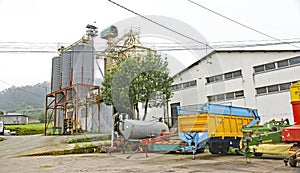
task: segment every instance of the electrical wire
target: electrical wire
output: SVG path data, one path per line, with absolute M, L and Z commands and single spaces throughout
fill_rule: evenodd
M 117 3 L 111 0 L 107 0 L 110 2 L 130 12 L 138 16 L 155 24 L 163 28 L 168 30 L 181 36 L 189 39 L 190 40 L 194 41 L 200 44 L 204 45 L 209 48 L 212 49 L 214 49 L 211 46 L 203 42 L 197 40 L 191 37 L 177 31 L 164 25 L 157 22 L 138 13 L 133 11 L 133 10 L 128 9 L 128 8 Z
M 287 43 L 279 42 L 273 42 L 271 43 L 265 43 L 247 44 L 221 44 L 213 46 L 214 49 L 227 48 L 238 48 L 253 47 L 272 46 L 285 44 Z M 199 45 L 186 45 L 182 44 L 184 45 L 178 45 L 172 46 L 168 45 L 162 46 L 153 46 L 155 47 L 157 51 L 167 51 L 186 50 L 204 50 L 208 48 L 204 47 L 199 47 Z M 57 53 L 57 51 L 41 50 L 1 50 L 0 48 L 0 53 Z M 292 44 L 293 43 L 300 43 L 300 40 L 296 41 L 289 41 L 288 43 Z M 121 48 L 123 47 L 121 46 L 120 46 Z
M 274 39 L 270 40 L 271 39 L 265 39 L 261 40 L 262 39 L 258 40 L 231 40 L 217 41 L 205 42 L 210 45 L 212 44 L 225 43 L 231 43 L 248 42 L 271 42 L 275 41 Z M 163 44 L 169 45 L 167 44 L 173 45 L 174 43 L 174 45 L 178 44 L 182 45 L 183 44 L 195 44 L 195 42 L 173 42 L 175 43 L 167 42 L 144 42 L 142 43 L 149 44 L 161 44 L 165 45 Z M 296 40 L 300 40 L 300 38 L 286 38 L 284 39 L 280 39 L 283 40 L 287 41 Z
M 18 90 L 19 88 L 19 90 L 32 95 L 38 97 L 44 97 L 41 95 L 39 95 L 24 89 L 20 87 L 17 87 Z M 0 81 L 1 82 L 12 87 L 15 86 L 5 81 L 1 80 Z
M 275 43 L 259 44 L 251 44 L 239 45 L 235 45 L 229 46 L 231 45 L 226 45 L 215 47 L 216 50 L 221 49 L 238 48 L 256 47 L 271 46 L 286 44 L 287 43 L 278 42 L 280 43 Z M 157 51 L 177 51 L 194 50 L 205 50 L 205 48 L 197 47 L 199 48 L 195 47 L 191 47 L 189 48 L 173 48 L 157 49 Z M 290 42 L 293 43 L 300 43 L 300 41 L 296 41 L 298 42 Z
M 300 48 L 300 47 L 294 45 L 283 41 L 272 36 L 264 33 L 246 25 L 241 23 L 242 22 L 239 22 L 223 15 L 215 11 L 203 6 L 204 5 L 200 5 L 200 4 L 195 2 L 191 0 L 187 0 L 191 3 L 195 5 L 211 12 L 232 22 L 233 22 L 246 28 L 256 32 L 260 34 L 275 40 L 279 41 L 283 43 L 288 44 L 294 47 L 299 48 Z
M 55 46 L 43 46 L 45 45 L 52 44 L 54 43 L 50 43 L 42 42 L 44 43 L 40 46 L 41 43 L 35 42 L 0 42 L 0 53 L 55 53 L 59 53 L 56 51 L 52 51 L 57 49 L 57 47 Z M 227 47 L 231 48 L 246 47 L 265 46 L 283 44 L 289 43 L 290 44 L 295 43 L 299 43 L 300 39 L 300 38 L 287 38 L 283 39 L 280 39 L 285 41 L 284 43 L 280 42 L 281 43 L 275 42 L 272 38 L 272 40 L 268 39 L 260 40 L 241 40 L 231 41 L 233 40 L 221 41 L 207 42 L 207 45 L 208 44 L 215 49 Z M 141 41 L 143 45 L 144 44 L 150 45 L 156 49 L 160 49 L 162 48 L 166 49 L 171 48 L 169 49 L 180 48 L 187 48 L 187 47 L 192 50 L 195 46 L 198 49 L 199 44 L 198 44 L 194 42 L 182 42 L 184 43 L 178 42 L 147 42 Z M 99 50 L 105 49 L 105 47 L 98 47 Z M 26 45 L 22 43 L 31 43 Z M 35 45 L 38 44 L 39 46 Z M 168 50 L 163 50 L 166 51 Z
M 34 44 L 32 45 L 39 44 L 55 44 L 56 47 L 58 43 L 59 44 L 73 44 L 71 43 L 63 43 L 45 42 L 22 42 L 12 41 L 14 42 L 6 41 L 5 41 L 0 42 L 0 43 L 0 47 L 3 46 L 7 46 L 7 47 L 11 46 L 6 44 L 18 44 L 16 45 L 22 44 L 23 46 L 27 46 L 23 44 L 30 44 L 28 45 Z M 274 41 L 274 39 L 262 39 L 258 40 L 229 40 L 217 41 L 205 42 L 206 44 L 221 43 L 239 42 L 260 42 Z M 196 43 L 194 42 L 173 42 L 175 43 L 167 42 L 144 42 L 142 43 L 151 44 L 187 44 Z M 285 39 L 281 39 L 281 41 L 286 40 L 284 41 L 291 40 L 300 40 L 300 38 L 283 38 Z M 95 43 L 95 45 L 105 45 L 108 43 Z M 3 45 L 1 45 L 1 44 L 5 44 Z M 43 47 L 45 47 L 44 45 Z

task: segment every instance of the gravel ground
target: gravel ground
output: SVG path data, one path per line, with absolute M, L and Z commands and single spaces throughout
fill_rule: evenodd
M 126 172 L 136 172 L 140 173 L 147 172 L 173 172 L 184 173 L 207 172 L 239 172 L 262 173 L 284 172 L 285 173 L 300 173 L 300 166 L 293 168 L 289 166 L 285 166 L 282 157 L 268 156 L 264 156 L 260 158 L 251 158 L 251 163 L 246 163 L 245 156 L 229 155 L 212 155 L 207 152 L 197 155 L 195 160 L 191 159 L 192 155 L 174 154 L 148 153 L 150 157 L 146 158 L 145 153 L 136 153 L 129 159 L 125 158 L 130 154 L 123 154 L 119 152 L 110 154 L 102 154 L 98 153 L 92 154 L 63 155 L 57 156 L 33 156 L 27 157 L 21 155 L 44 150 L 56 149 L 55 150 L 67 148 L 66 144 L 62 141 L 66 139 L 62 137 L 26 136 L 24 137 L 10 137 L 0 143 L 0 173 L 39 173 L 43 172 L 48 173 L 56 173 L 99 172 L 121 173 Z

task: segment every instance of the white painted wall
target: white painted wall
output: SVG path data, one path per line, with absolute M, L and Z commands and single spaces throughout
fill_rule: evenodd
M 300 55 L 300 51 L 237 51 L 229 51 L 225 52 L 221 51 L 204 58 L 197 64 L 185 70 L 174 77 L 174 84 L 182 83 L 188 81 L 197 80 L 197 87 L 194 87 L 177 91 L 175 91 L 170 103 L 174 103 L 179 102 L 183 105 L 188 105 L 204 103 L 208 101 L 206 96 L 214 95 L 236 91 L 244 90 L 244 97 L 242 98 L 230 100 L 224 102 L 230 102 L 235 106 L 240 106 L 253 108 L 257 108 L 263 122 L 273 119 L 289 118 L 290 122 L 293 123 L 292 109 L 290 103 L 290 95 L 289 91 L 263 95 L 256 95 L 256 91 L 255 88 L 260 87 L 300 80 L 300 65 L 254 74 L 254 66 L 260 65 L 289 58 Z M 242 69 L 242 77 L 213 83 L 206 84 L 206 77 L 210 77 L 216 75 L 234 71 Z M 169 108 L 169 116 L 170 114 L 170 106 Z

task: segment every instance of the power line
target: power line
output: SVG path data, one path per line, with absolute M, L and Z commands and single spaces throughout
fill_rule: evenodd
M 279 41 L 283 43 L 288 44 L 294 47 L 299 48 L 300 48 L 300 47 L 294 45 L 283 41 L 274 37 L 264 33 L 248 26 L 237 21 L 223 15 L 206 7 L 205 7 L 202 5 L 191 0 L 187 0 L 197 6 L 209 11 L 215 14 L 233 22 L 246 28 L 256 32 L 260 34 L 275 40 Z
M 207 47 L 211 49 L 214 49 L 211 46 L 205 43 L 192 38 L 193 37 L 188 36 L 177 31 L 164 25 L 157 22 L 142 15 L 127 8 L 126 7 L 119 4 L 111 0 L 107 0 L 110 2 L 130 12 L 136 15 L 157 25 L 168 30 L 181 36 L 189 39 L 196 42 L 206 46 Z
M 0 50 L 0 53 L 52 53 L 50 54 L 55 53 L 57 53 L 57 51 L 46 51 L 42 50 L 40 51 L 26 50 L 21 51 L 7 50 Z
M 225 43 L 233 43 L 246 42 L 250 43 L 248 42 L 273 42 L 276 40 L 272 39 L 273 40 L 267 39 L 262 39 L 258 40 L 231 40 L 217 41 L 205 42 L 210 45 L 212 44 Z M 168 44 L 171 45 L 176 45 L 181 44 L 179 45 L 186 44 L 193 44 L 196 42 L 173 42 L 175 43 L 167 42 L 144 42 L 142 43 L 149 44 L 157 44 L 161 45 L 159 44 L 165 45 L 163 44 L 168 45 Z M 294 40 L 300 40 L 300 38 L 286 38 L 284 39 L 280 39 L 283 40 L 289 41 Z
M 42 46 L 39 47 L 49 47 L 47 46 L 43 46 L 44 43 L 45 44 L 56 44 L 50 47 L 58 46 L 56 45 L 59 44 L 73 44 L 71 43 L 63 43 L 57 42 L 59 43 L 49 42 L 25 42 L 19 41 L 21 42 L 15 41 L 0 41 L 0 43 L 0 47 L 2 46 L 4 46 L 8 47 L 13 45 L 6 45 L 7 44 L 11 44 L 15 45 L 20 46 L 19 44 L 30 44 L 28 45 L 35 44 L 41 44 Z M 222 40 L 218 41 L 204 42 L 203 43 L 209 44 L 214 43 L 218 43 L 235 42 L 253 42 L 270 41 L 274 41 L 274 39 L 260 39 L 258 40 Z M 145 42 L 143 43 L 156 44 L 183 44 L 196 43 L 194 42 L 176 42 L 172 43 L 168 42 Z M 280 40 L 282 41 L 285 40 L 300 40 L 300 38 L 284 38 Z M 95 45 L 106 45 L 106 43 L 95 43 Z M 22 46 L 26 46 L 27 45 L 22 45 Z M 5 44 L 3 45 L 1 45 L 1 44 Z
M 58 53 L 58 51 L 54 51 L 52 50 L 54 49 L 56 50 L 56 47 L 52 46 L 38 46 L 18 45 L 26 42 L 0 42 L 0 53 Z M 248 44 L 251 43 L 262 44 L 267 45 L 267 44 L 271 45 L 274 44 L 275 39 L 269 40 L 271 39 L 264 39 L 262 40 L 230 40 L 218 41 L 206 42 L 206 44 L 208 44 L 215 49 L 218 48 L 215 46 L 228 46 L 232 47 L 232 45 L 239 43 L 248 43 L 247 45 L 251 47 L 256 44 Z M 191 47 L 198 46 L 198 44 L 194 42 L 150 42 L 145 41 L 141 42 L 144 44 L 148 44 L 155 47 L 168 47 L 172 48 L 179 47 Z M 286 44 L 299 43 L 300 39 L 300 38 L 285 38 L 280 40 L 285 42 L 279 42 L 282 44 Z M 6 45 L 1 45 L 1 43 L 14 43 L 16 44 Z M 34 42 L 30 42 L 30 44 L 39 44 L 41 43 Z M 49 43 L 43 42 L 45 44 L 51 44 L 53 43 Z M 100 49 L 105 49 L 105 47 L 100 47 Z M 279 44 L 276 41 L 275 44 Z M 240 48 L 240 45 L 236 46 Z M 261 43 L 261 42 L 265 42 L 266 43 Z M 223 43 L 224 44 L 219 44 L 219 43 Z M 228 43 L 230 44 L 225 44 Z
M 242 48 L 249 47 L 270 46 L 280 45 L 288 43 L 290 44 L 295 43 L 300 43 L 300 39 L 299 41 L 290 41 L 285 43 L 281 42 L 264 43 L 246 44 L 219 44 L 215 45 L 215 47 L 213 46 L 214 49 L 225 48 L 239 48 L 244 47 Z M 155 47 L 157 51 L 166 51 L 185 50 L 204 50 L 208 48 L 204 47 L 196 47 L 200 45 L 186 45 L 182 44 L 184 45 L 176 45 L 172 46 L 168 45 L 158 46 L 153 46 Z M 0 50 L 0 53 L 57 53 L 56 51 L 40 50 L 42 51 L 28 50 L 24 50 L 20 51 L 16 50 Z
M 17 87 L 18 90 L 19 88 L 19 90 L 32 95 L 38 97 L 44 97 L 41 95 L 39 95 L 32 92 L 26 90 L 20 87 Z M 10 86 L 12 87 L 15 86 L 5 81 L 1 80 L 0 81 L 1 82 Z

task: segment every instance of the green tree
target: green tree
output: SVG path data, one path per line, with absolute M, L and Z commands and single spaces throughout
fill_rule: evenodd
M 146 120 L 148 107 L 149 102 L 155 102 L 154 106 L 158 106 L 166 103 L 172 96 L 171 92 L 170 87 L 173 81 L 169 75 L 168 64 L 166 59 L 162 59 L 160 55 L 154 54 L 150 52 L 145 55 L 139 55 L 135 57 L 130 57 L 126 59 L 121 60 L 110 72 L 105 75 L 103 83 L 102 94 L 104 102 L 109 105 L 113 105 L 119 112 L 125 112 L 129 114 L 133 119 L 140 119 L 140 113 L 138 105 L 139 103 L 143 103 L 144 107 L 144 114 L 142 119 Z

